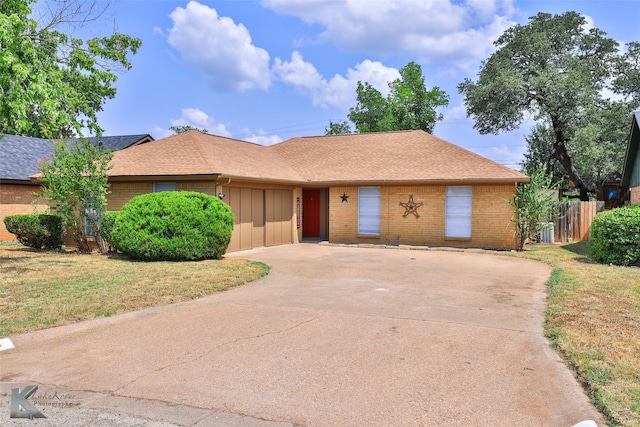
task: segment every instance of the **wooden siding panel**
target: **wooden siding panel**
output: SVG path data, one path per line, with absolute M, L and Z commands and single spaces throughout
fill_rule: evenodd
M 251 211 L 252 191 L 250 188 L 240 188 L 240 222 L 239 226 L 240 230 L 240 249 L 242 250 L 251 248 L 252 234 L 252 215 Z
M 292 191 L 288 190 L 265 190 L 266 231 L 265 236 L 265 246 L 272 246 L 293 242 L 292 234 L 293 198 Z
M 264 190 L 251 189 L 251 223 L 252 227 L 251 236 L 251 248 L 255 247 L 264 246 L 265 225 L 264 216 Z
M 240 204 L 241 196 L 240 198 L 241 189 L 237 188 L 229 188 L 227 191 L 227 202 L 229 206 L 234 214 L 234 228 L 228 250 L 231 251 L 237 251 L 241 249 L 241 240 L 240 233 L 241 235 L 240 218 Z
M 636 157 L 633 166 L 630 184 L 630 187 L 640 187 L 640 149 L 638 149 L 636 153 Z

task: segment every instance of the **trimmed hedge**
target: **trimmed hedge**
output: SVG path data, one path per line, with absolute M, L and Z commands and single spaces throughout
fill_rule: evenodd
M 21 214 L 4 217 L 4 222 L 6 227 L 9 232 L 15 234 L 19 242 L 24 245 L 32 248 L 52 250 L 61 248 L 63 244 L 63 219 L 60 215 L 40 214 Z
M 117 250 L 134 258 L 148 261 L 165 260 L 187 260 L 220 259 L 226 251 L 229 245 L 234 225 L 234 218 L 229 206 L 216 198 L 202 193 L 192 192 L 160 192 L 137 196 L 130 200 L 117 214 L 109 237 L 111 243 Z
M 632 265 L 640 266 L 640 205 L 630 205 L 597 214 L 592 223 L 591 229 L 590 254 L 597 262 L 628 266 Z

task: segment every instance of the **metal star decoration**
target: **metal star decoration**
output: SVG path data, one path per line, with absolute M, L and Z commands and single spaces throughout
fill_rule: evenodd
M 348 200 L 349 196 L 345 194 L 344 192 L 342 196 L 340 196 L 342 200 L 342 202 L 348 202 Z
M 408 203 L 400 202 L 399 205 L 405 208 L 405 212 L 402 217 L 407 217 L 410 213 L 415 215 L 417 219 L 419 216 L 417 209 L 422 206 L 423 206 L 423 202 L 415 203 L 413 199 L 413 195 L 410 195 Z

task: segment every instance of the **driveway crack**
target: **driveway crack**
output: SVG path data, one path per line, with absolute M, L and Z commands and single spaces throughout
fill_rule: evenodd
M 189 359 L 162 366 L 142 374 L 112 392 L 111 395 L 117 395 L 117 393 L 150 374 L 151 373 L 157 373 L 169 368 L 195 362 L 221 348 L 226 346 L 235 344 L 239 342 L 263 338 L 263 337 L 285 333 L 321 319 L 322 319 L 328 311 L 323 311 L 318 315 L 313 317 L 299 322 L 289 327 L 250 336 L 242 337 L 219 344 L 209 350 Z

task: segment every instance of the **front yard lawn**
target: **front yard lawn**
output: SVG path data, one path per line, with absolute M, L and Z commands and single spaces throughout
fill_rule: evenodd
M 598 264 L 588 257 L 588 243 L 581 242 L 561 245 L 534 245 L 517 255 L 546 262 L 554 268 L 548 288 L 547 311 L 545 330 L 548 338 L 574 371 L 584 386 L 593 402 L 610 421 L 610 425 L 640 426 L 640 268 Z
M 41 252 L 13 243 L 1 242 L 0 247 L 0 338 L 20 333 L 156 306 L 174 303 L 204 296 L 229 289 L 255 280 L 268 274 L 269 267 L 261 263 L 237 259 L 210 260 L 195 262 L 142 262 L 120 257 L 59 252 Z

